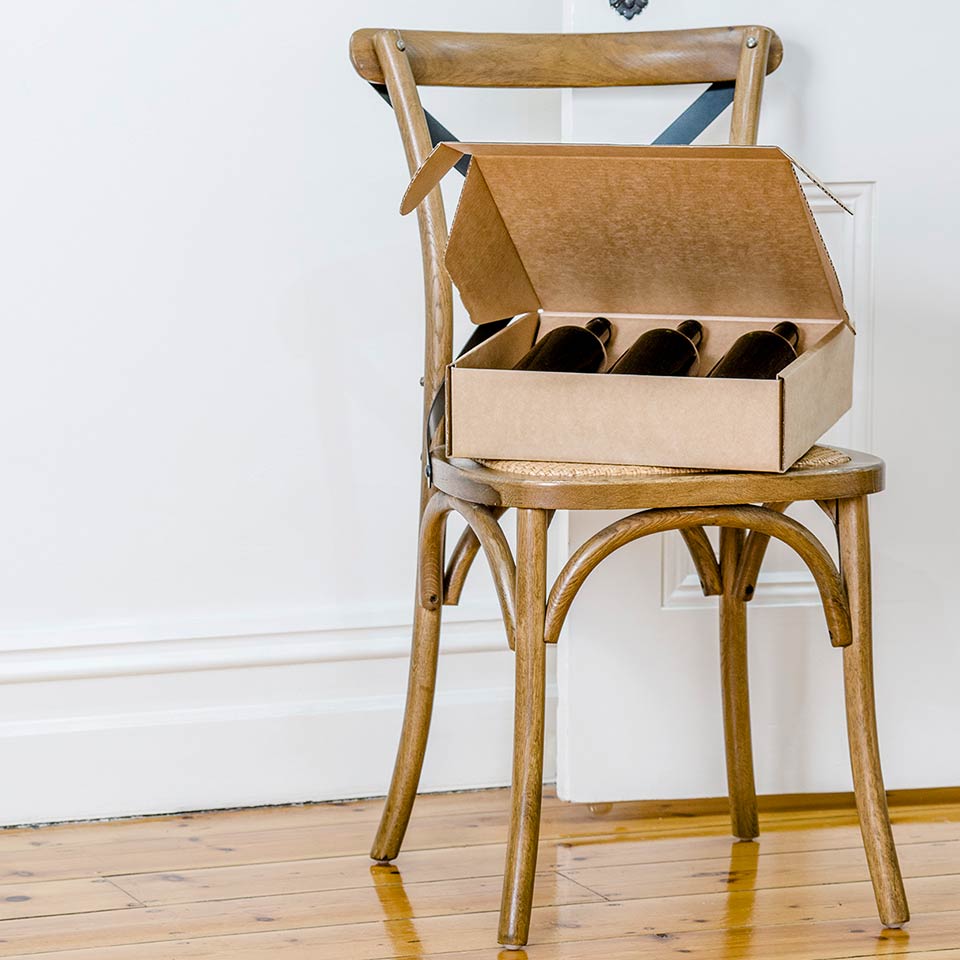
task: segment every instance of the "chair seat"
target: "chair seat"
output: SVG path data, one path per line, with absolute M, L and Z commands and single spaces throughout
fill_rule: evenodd
M 539 464 L 520 461 L 483 462 L 445 458 L 439 450 L 433 453 L 433 478 L 438 489 L 459 499 L 491 506 L 554 509 L 629 509 L 834 499 L 866 495 L 884 489 L 884 462 L 870 455 L 840 448 L 816 447 L 784 474 L 687 470 L 667 468 Z

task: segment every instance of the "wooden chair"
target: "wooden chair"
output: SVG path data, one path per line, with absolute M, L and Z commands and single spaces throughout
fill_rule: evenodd
M 789 471 L 783 475 L 718 473 L 624 478 L 549 480 L 492 470 L 474 462 L 448 460 L 438 448 L 432 452 L 433 484 L 422 483 L 417 592 L 406 709 L 393 778 L 371 857 L 388 862 L 398 855 L 417 791 L 433 705 L 442 604 L 457 604 L 468 572 L 481 546 L 493 572 L 516 665 L 515 723 L 511 811 L 498 942 L 514 948 L 527 943 L 537 853 L 541 803 L 545 685 L 545 643 L 555 643 L 572 599 L 590 571 L 617 547 L 650 533 L 679 529 L 688 545 L 706 593 L 720 596 L 721 679 L 732 834 L 744 840 L 758 836 L 747 683 L 746 612 L 768 540 L 774 536 L 793 547 L 812 571 L 820 591 L 833 645 L 842 648 L 849 746 L 858 814 L 881 921 L 887 927 L 902 926 L 909 914 L 888 815 L 877 743 L 872 658 L 870 556 L 867 497 L 883 488 L 883 462 L 855 451 L 843 465 Z M 736 81 L 729 141 L 739 144 L 755 144 L 764 77 L 781 63 L 782 47 L 775 32 L 759 25 L 696 30 L 585 35 L 477 34 L 367 29 L 351 38 L 351 60 L 362 78 L 388 88 L 412 174 L 432 150 L 417 84 L 474 87 L 591 87 Z M 418 209 L 426 298 L 424 409 L 425 416 L 452 356 L 452 289 L 442 261 L 448 232 L 440 190 L 436 188 Z M 547 527 L 554 510 L 623 510 L 640 510 L 602 530 L 575 552 L 548 593 L 546 574 Z M 783 513 L 793 501 L 815 500 L 833 521 L 838 534 L 841 574 L 822 545 L 807 529 Z M 464 517 L 468 525 L 444 567 L 444 527 L 451 510 Z M 518 509 L 516 561 L 497 521 L 508 508 Z M 702 530 L 705 525 L 720 527 L 719 558 Z

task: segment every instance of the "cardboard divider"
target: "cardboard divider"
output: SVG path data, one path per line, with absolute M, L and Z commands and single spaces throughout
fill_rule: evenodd
M 613 328 L 611 338 L 607 346 L 607 362 L 603 370 L 609 369 L 641 335 L 651 329 L 664 328 L 675 329 L 683 320 L 696 319 L 703 325 L 703 337 L 698 349 L 701 364 L 696 375 L 704 376 L 727 351 L 739 337 L 745 333 L 757 330 L 771 330 L 782 318 L 751 318 L 687 316 L 631 316 L 608 313 L 562 314 L 543 312 L 536 339 L 540 339 L 551 330 L 569 324 L 583 326 L 594 316 L 603 316 L 610 320 Z M 836 321 L 794 319 L 800 333 L 798 353 L 802 355 L 837 327 Z

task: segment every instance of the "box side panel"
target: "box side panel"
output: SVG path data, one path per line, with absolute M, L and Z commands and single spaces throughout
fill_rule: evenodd
M 787 469 L 815 443 L 852 405 L 852 383 L 855 335 L 846 324 L 840 324 L 832 332 L 794 362 L 782 373 L 783 393 L 783 469 Z
M 538 297 L 481 172 L 472 167 L 467 176 L 453 222 L 445 256 L 445 264 L 458 289 L 464 304 L 472 320 L 478 324 L 512 316 L 540 306 Z
M 452 368 L 452 455 L 456 457 L 634 464 L 770 471 L 780 470 L 780 384 L 775 381 L 726 381 L 692 378 L 626 377 Z
M 445 449 L 448 456 L 454 456 L 452 435 L 454 420 L 452 409 L 455 386 L 453 372 L 457 368 L 467 369 L 480 368 L 495 370 L 509 370 L 532 345 L 538 335 L 539 317 L 538 313 L 528 313 L 518 318 L 508 326 L 450 364 L 445 373 L 446 395 L 444 425 Z

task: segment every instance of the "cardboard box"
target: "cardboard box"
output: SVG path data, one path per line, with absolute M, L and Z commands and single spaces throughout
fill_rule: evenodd
M 439 144 L 414 177 L 400 207 L 405 214 L 414 208 L 465 153 L 472 159 L 452 225 L 445 264 L 474 323 L 521 315 L 515 322 L 452 364 L 447 372 L 446 451 L 452 457 L 638 464 L 779 472 L 788 469 L 851 405 L 854 332 L 845 311 L 838 279 L 797 178 L 792 159 L 776 147 Z M 696 317 L 704 326 L 699 377 L 612 376 L 522 371 L 510 369 L 538 337 L 563 324 L 583 324 L 596 315 L 608 316 L 616 329 L 607 350 L 609 366 L 646 330 Z M 773 381 L 710 379 L 703 376 L 741 333 L 771 327 L 782 319 L 794 320 L 801 332 L 800 356 Z

